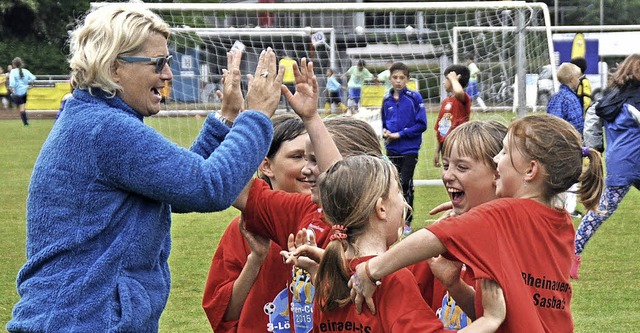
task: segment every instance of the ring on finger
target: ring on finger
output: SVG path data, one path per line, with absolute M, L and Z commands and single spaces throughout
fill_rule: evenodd
M 269 74 L 268 71 L 264 70 L 265 71 L 262 71 L 260 75 L 264 78 L 266 78 L 268 75 Z

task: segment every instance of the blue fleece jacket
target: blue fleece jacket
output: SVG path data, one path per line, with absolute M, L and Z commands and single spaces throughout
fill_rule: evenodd
M 399 92 L 399 97 L 396 101 L 392 92 L 384 97 L 381 114 L 383 129 L 386 129 L 393 133 L 399 133 L 401 138 L 386 144 L 387 155 L 395 155 L 418 154 L 422 141 L 422 133 L 426 130 L 427 126 L 426 112 L 423 100 L 421 96 L 418 92 L 405 88 Z
M 142 122 L 143 118 L 119 98 L 108 98 L 101 92 L 95 90 L 93 96 L 86 91 L 77 89 L 43 146 L 33 170 L 27 202 L 27 261 L 18 274 L 17 283 L 21 298 L 13 310 L 13 317 L 7 325 L 8 331 L 41 332 L 155 332 L 169 295 L 170 277 L 167 261 L 171 245 L 171 210 L 179 212 L 213 212 L 229 207 L 252 176 L 268 150 L 272 135 L 272 123 L 261 113 L 247 110 L 238 116 L 231 130 L 211 116 L 207 117 L 200 133 L 190 150 L 179 147 Z

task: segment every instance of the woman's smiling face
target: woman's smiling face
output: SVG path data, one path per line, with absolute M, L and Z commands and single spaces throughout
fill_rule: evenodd
M 150 116 L 156 114 L 160 111 L 160 106 L 162 97 L 160 92 L 164 87 L 167 81 L 172 80 L 173 76 L 168 65 L 165 65 L 160 73 L 155 73 L 155 64 L 143 62 L 126 62 L 122 60 L 116 60 L 116 67 L 113 74 L 113 79 L 123 88 L 117 94 L 123 101 L 143 116 Z M 154 58 L 159 57 L 166 57 L 169 53 L 165 37 L 157 33 L 152 33 L 141 51 L 136 54 L 126 55 L 130 56 Z

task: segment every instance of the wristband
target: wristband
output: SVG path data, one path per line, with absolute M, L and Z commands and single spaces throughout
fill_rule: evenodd
M 214 117 L 228 127 L 232 127 L 232 126 L 234 122 L 229 120 L 223 116 L 220 112 L 215 112 L 214 115 Z
M 381 281 L 379 280 L 375 280 L 372 276 L 370 272 L 369 266 L 369 262 L 368 260 L 365 264 L 365 272 L 367 277 L 371 282 L 377 286 L 379 286 L 381 285 Z

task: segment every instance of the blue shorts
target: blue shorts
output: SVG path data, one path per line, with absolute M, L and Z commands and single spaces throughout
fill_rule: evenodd
M 472 98 L 479 96 L 478 85 L 477 81 L 469 81 L 467 88 L 466 86 L 466 91 L 468 95 Z
M 21 95 L 17 95 L 12 93 L 10 96 L 10 98 L 15 104 L 20 105 L 25 104 L 27 100 L 27 94 Z
M 349 91 L 349 99 L 353 99 L 356 103 L 359 103 L 360 102 L 361 94 L 361 88 L 350 88 Z

